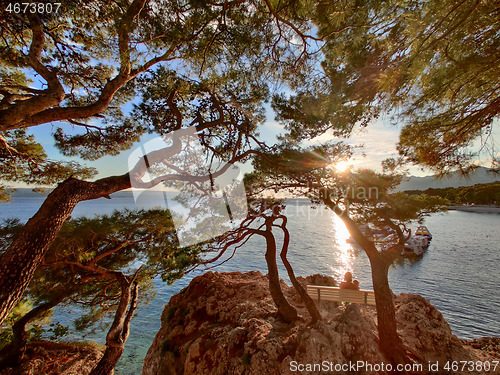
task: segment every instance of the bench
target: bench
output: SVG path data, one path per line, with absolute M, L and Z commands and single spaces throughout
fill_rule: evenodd
M 367 305 L 375 305 L 375 296 L 373 291 L 365 290 L 341 289 L 339 287 L 335 287 L 312 285 L 307 285 L 307 292 L 312 298 L 317 299 L 318 303 L 322 301 L 347 302 L 353 303 L 357 303 Z

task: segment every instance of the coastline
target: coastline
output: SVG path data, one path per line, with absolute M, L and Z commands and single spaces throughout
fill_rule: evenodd
M 477 205 L 473 206 L 457 205 L 453 205 L 448 207 L 448 210 L 462 211 L 467 212 L 491 213 L 500 213 L 500 206 L 488 205 Z

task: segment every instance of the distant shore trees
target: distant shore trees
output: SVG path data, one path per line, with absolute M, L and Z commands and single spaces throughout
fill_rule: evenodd
M 405 191 L 406 194 L 413 195 L 418 195 L 423 194 L 445 198 L 453 205 L 473 204 L 482 205 L 500 205 L 500 182 L 494 182 L 486 184 L 476 184 L 472 186 L 453 188 L 431 188 L 424 190 L 411 190 Z

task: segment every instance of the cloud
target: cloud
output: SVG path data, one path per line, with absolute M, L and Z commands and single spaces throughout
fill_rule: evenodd
M 353 146 L 362 145 L 363 147 L 357 150 L 353 158 L 354 165 L 360 167 L 380 170 L 382 161 L 388 158 L 397 156 L 396 145 L 399 139 L 399 128 L 380 120 L 376 120 L 363 129 L 359 129 L 355 130 L 354 135 L 345 142 Z
M 305 142 L 306 146 L 318 145 L 333 140 L 342 141 L 347 144 L 354 146 L 362 146 L 361 148 L 357 148 L 352 160 L 355 166 L 380 170 L 382 161 L 388 158 L 397 156 L 396 145 L 399 139 L 400 129 L 387 121 L 381 120 L 376 120 L 368 124 L 367 128 L 355 128 L 351 137 L 347 138 L 341 138 L 335 137 L 330 133 L 323 134 L 309 141 Z

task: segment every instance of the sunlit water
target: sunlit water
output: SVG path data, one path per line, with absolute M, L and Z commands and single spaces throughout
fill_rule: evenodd
M 498 286 L 498 268 L 500 264 L 500 214 L 471 213 L 451 211 L 447 213 L 434 214 L 425 219 L 425 224 L 432 232 L 433 238 L 430 248 L 420 260 L 411 263 L 406 261 L 391 268 L 389 272 L 390 284 L 395 293 L 417 293 L 430 300 L 443 314 L 457 336 L 467 338 L 486 336 L 500 336 L 500 294 Z M 341 220 L 324 207 L 312 208 L 308 201 L 292 200 L 286 213 L 289 218 L 288 226 L 291 236 L 289 259 L 297 275 L 304 276 L 315 273 L 330 275 L 339 280 L 346 271 L 351 271 L 364 289 L 372 289 L 369 263 L 365 254 L 345 241 L 350 236 Z M 118 368 L 117 374 L 139 374 L 143 359 L 155 335 L 159 329 L 161 312 L 171 296 L 189 283 L 192 278 L 205 271 L 200 270 L 169 286 L 159 280 L 155 282 L 156 296 L 149 304 L 140 306 L 131 326 L 131 333 Z M 221 271 L 240 271 L 259 270 L 266 273 L 266 265 L 264 260 L 265 244 L 263 238 L 254 237 L 230 260 L 214 270 Z M 114 209 L 135 208 L 133 200 L 128 197 L 116 197 L 111 200 L 103 199 L 80 203 L 73 212 L 74 217 L 111 213 Z M 18 198 L 12 204 L 0 204 L 0 218 L 17 217 L 24 221 L 35 213 L 43 199 L 37 198 Z M 67 324 L 70 316 L 74 316 L 75 312 L 59 309 L 53 318 Z M 99 333 L 86 335 L 85 339 L 93 339 L 104 343 L 105 329 Z M 287 280 L 285 268 L 281 266 L 280 273 L 283 279 Z M 156 204 L 152 200 L 150 208 Z

